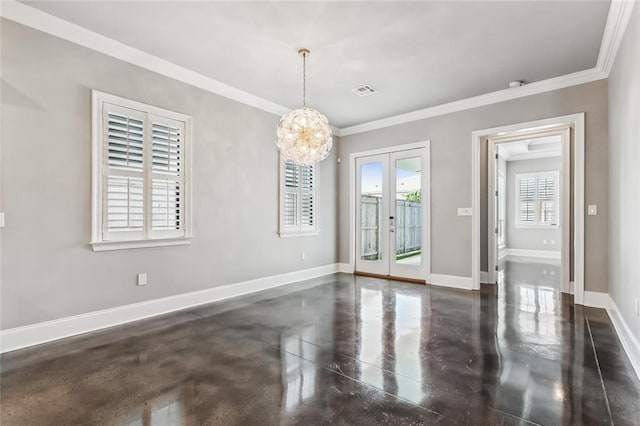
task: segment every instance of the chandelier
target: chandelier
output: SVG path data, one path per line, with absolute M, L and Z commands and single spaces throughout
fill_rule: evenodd
M 278 125 L 276 145 L 280 151 L 282 157 L 286 160 L 291 160 L 300 165 L 311 165 L 324 159 L 328 156 L 332 146 L 332 130 L 325 116 L 316 110 L 306 106 L 306 57 L 310 54 L 310 50 L 302 48 L 298 52 L 303 58 L 303 76 L 302 107 L 294 110 L 282 116 Z

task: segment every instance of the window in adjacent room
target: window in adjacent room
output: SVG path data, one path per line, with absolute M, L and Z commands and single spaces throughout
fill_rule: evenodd
M 559 223 L 559 197 L 558 190 L 559 172 L 556 171 L 552 172 L 544 172 L 521 174 L 516 174 L 516 199 L 518 204 L 516 211 L 516 219 L 518 227 L 557 227 Z
M 190 129 L 191 118 L 185 115 L 107 94 L 93 91 L 93 221 L 92 244 L 95 250 L 102 250 L 184 244 L 189 243 L 190 231 L 189 167 Z
M 314 234 L 318 233 L 317 220 L 317 166 L 300 166 L 290 160 L 280 160 L 280 236 Z

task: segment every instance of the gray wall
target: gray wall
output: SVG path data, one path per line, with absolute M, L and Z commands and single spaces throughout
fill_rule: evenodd
M 431 139 L 432 273 L 471 277 L 471 218 L 456 216 L 457 207 L 471 207 L 471 131 L 575 113 L 586 112 L 586 203 L 599 205 L 599 216 L 585 216 L 586 290 L 607 292 L 608 264 L 607 238 L 608 228 L 608 156 L 608 111 L 606 102 L 608 90 L 606 79 L 591 83 L 427 119 L 363 133 L 342 137 L 339 147 L 339 155 L 343 161 L 339 166 L 339 262 L 349 262 L 349 153 Z M 486 223 L 486 217 L 480 223 Z
M 561 251 L 561 232 L 560 228 L 550 229 L 542 229 L 520 228 L 516 226 L 516 213 L 517 209 L 516 204 L 516 184 L 515 180 L 516 174 L 543 171 L 560 171 L 562 163 L 560 156 L 550 158 L 513 161 L 507 161 L 506 184 L 506 248 L 557 251 Z M 542 243 L 547 239 L 547 244 Z M 550 243 L 553 240 L 555 244 Z
M 83 313 L 336 262 L 337 258 L 336 230 L 336 151 L 319 166 L 320 236 L 284 238 L 278 237 L 278 157 L 274 142 L 278 117 L 190 86 L 8 21 L 2 20 L 2 192 L 7 224 L 2 231 L 2 328 L 6 329 Z M 90 248 L 91 106 L 91 88 L 192 115 L 194 126 L 193 151 L 193 185 L 194 239 L 190 246 L 137 249 L 96 253 Z M 150 284 L 142 288 L 135 285 L 136 273 L 148 272 Z M 305 251 L 306 260 L 300 261 L 300 251 Z
M 636 299 L 640 298 L 640 224 L 639 220 L 640 202 L 640 19 L 640 6 L 636 4 L 609 78 L 610 137 L 609 176 L 610 202 L 610 281 L 609 292 L 619 309 L 621 314 L 635 336 L 640 339 L 640 318 L 636 316 L 634 305 Z

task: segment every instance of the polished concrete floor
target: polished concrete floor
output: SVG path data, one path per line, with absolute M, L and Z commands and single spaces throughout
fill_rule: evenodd
M 506 262 L 499 285 L 485 285 L 479 293 L 339 274 L 222 302 L 4 355 L 2 359 L 0 422 L 4 425 L 39 425 L 116 424 L 120 425 L 211 424 L 229 425 L 316 424 L 546 424 L 640 424 L 640 386 L 623 351 L 605 311 L 575 306 L 559 292 L 552 266 L 533 263 Z

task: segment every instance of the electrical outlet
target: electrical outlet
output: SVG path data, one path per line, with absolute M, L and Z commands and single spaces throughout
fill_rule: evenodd
M 550 243 L 551 245 L 555 245 L 556 243 L 556 241 L 552 239 Z
M 142 286 L 147 285 L 147 273 L 141 273 L 137 275 L 137 284 L 138 286 Z
M 471 216 L 472 214 L 472 208 L 457 208 L 457 215 L 460 216 Z
M 598 213 L 598 209 L 597 205 L 588 205 L 588 215 L 597 215 Z
M 302 251 L 300 253 L 300 260 L 305 260 L 305 253 L 306 252 Z
M 543 240 L 543 245 L 547 245 L 547 240 L 545 240 L 547 239 Z

